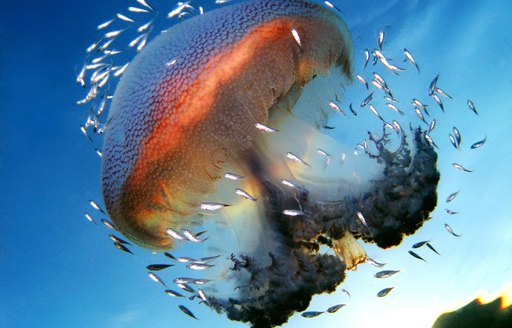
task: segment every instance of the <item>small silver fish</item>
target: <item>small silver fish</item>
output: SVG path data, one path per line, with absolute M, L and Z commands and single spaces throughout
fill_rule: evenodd
M 436 121 L 434 118 L 430 123 L 429 126 L 429 133 L 433 131 L 431 130 L 434 130 L 435 127 L 437 122 Z
M 150 21 L 142 25 L 137 28 L 137 32 L 141 33 L 144 32 L 153 24 L 153 20 L 150 20 Z
M 118 77 L 124 73 L 124 72 L 127 68 L 129 64 L 130 63 L 126 63 L 126 64 L 120 67 L 115 71 L 113 75 L 116 77 Z
M 386 106 L 392 110 L 398 113 L 403 116 L 404 115 L 406 114 L 398 108 L 393 104 L 388 102 L 387 104 L 386 102 Z
M 451 96 L 444 91 L 438 87 L 436 85 L 435 90 L 435 92 L 442 96 L 447 97 L 451 99 L 454 99 Z
M 341 13 L 341 10 L 333 4 L 330 2 L 326 0 L 324 2 L 324 4 L 327 6 L 332 9 L 334 9 L 339 12 Z
M 332 101 L 331 100 L 328 104 L 330 108 L 337 112 L 338 112 L 342 114 L 345 116 L 347 116 L 343 110 L 341 110 L 341 108 L 336 104 Z
M 357 74 L 356 77 L 357 80 L 366 87 L 367 91 L 369 88 L 367 81 L 361 76 L 361 75 Z
M 372 100 L 373 96 L 373 92 L 372 92 L 361 102 L 360 107 L 364 107 Z
M 101 209 L 101 208 L 94 200 L 90 200 L 89 202 L 92 207 L 96 210 L 104 214 L 106 213 Z
M 171 228 L 167 228 L 166 231 L 167 234 L 174 238 L 174 239 L 183 241 L 187 239 L 175 230 Z
M 384 99 L 389 102 L 394 103 L 398 103 L 399 101 L 388 95 L 387 95 L 383 97 L 385 98 Z
M 291 29 L 291 33 L 293 37 L 297 44 L 298 44 L 299 48 L 302 48 L 300 36 L 297 31 L 296 29 Z
M 445 112 L 444 105 L 440 99 L 436 94 L 432 94 L 431 96 L 439 106 L 443 112 Z
M 296 155 L 290 152 L 287 152 L 286 156 L 287 158 L 292 160 L 298 163 L 300 163 L 307 166 L 311 166 L 310 165 Z
M 460 192 L 461 191 L 457 191 L 452 193 L 446 198 L 446 202 L 448 203 L 454 200 L 456 197 Z
M 473 171 L 468 169 L 457 163 L 452 163 L 452 166 L 458 170 L 465 172 L 473 172 Z
M 200 264 L 206 264 L 211 262 L 216 259 L 220 257 L 220 255 L 215 255 L 217 256 L 211 256 L 198 259 L 192 261 L 193 263 Z
M 405 54 L 406 60 L 407 60 L 417 68 L 418 72 L 420 72 L 420 69 L 418 65 L 414 59 L 411 53 L 405 48 L 403 50 L 404 56 Z
M 438 148 L 439 150 L 439 148 L 427 132 L 426 134 L 425 132 L 424 136 L 428 143 L 436 148 Z
M 207 297 L 206 296 L 203 290 L 199 289 L 198 292 L 198 294 L 201 299 L 202 300 L 207 303 L 208 303 Z
M 92 223 L 96 224 L 96 223 L 90 214 L 86 213 L 84 213 L 85 218 Z
M 155 11 L 154 7 L 153 7 L 145 0 L 136 0 L 138 3 L 147 8 L 151 11 Z
M 319 148 L 317 149 L 317 153 L 321 155 L 322 156 L 326 157 L 326 160 L 325 165 L 329 165 L 332 159 L 332 156 L 323 150 Z
M 349 292 L 345 289 L 342 289 L 342 293 L 343 292 L 348 295 L 349 298 L 351 298 L 351 296 Z
M 257 129 L 263 131 L 263 132 L 272 133 L 278 132 L 279 130 L 273 128 L 260 123 L 256 123 L 255 126 Z
M 203 210 L 212 211 L 216 211 L 225 207 L 229 206 L 228 204 L 218 203 L 213 202 L 211 203 L 201 203 L 200 205 L 200 209 Z
M 456 237 L 460 237 L 461 235 L 455 233 L 451 227 L 447 224 L 445 224 L 445 227 L 447 231 L 451 234 Z
M 188 9 L 194 9 L 193 7 L 189 5 L 189 2 L 178 2 L 176 7 L 171 11 L 168 13 L 167 18 L 170 19 L 176 16 L 177 16 L 183 12 L 183 10 Z
M 436 254 L 441 255 L 430 243 L 428 243 L 426 244 L 428 248 L 429 248 L 436 253 Z
M 486 141 L 486 136 L 485 138 L 472 144 L 471 147 L 471 149 L 476 149 L 481 147 Z
M 429 88 L 429 96 L 431 96 L 435 94 L 436 90 L 436 85 L 439 77 L 439 73 L 430 83 Z
M 130 6 L 129 8 L 128 6 L 128 11 L 135 13 L 149 13 L 149 10 L 137 7 Z
M 120 250 L 121 250 L 128 253 L 133 254 L 127 247 L 120 243 L 116 242 L 113 242 L 114 246 Z
M 136 21 L 128 17 L 127 16 L 120 13 L 117 13 L 116 15 L 120 20 L 125 21 L 130 23 L 134 23 Z
M 409 254 L 416 258 L 421 260 L 425 262 L 428 262 L 416 253 L 413 251 L 409 250 L 409 252 L 408 250 Z
M 384 297 L 388 295 L 395 287 L 387 287 L 389 288 L 385 288 L 378 292 L 377 295 L 379 297 Z
M 455 136 L 457 143 L 458 147 L 460 147 L 461 141 L 461 135 L 459 130 L 455 127 L 453 127 L 454 136 Z
M 183 229 L 183 236 L 189 241 L 196 243 L 204 242 L 208 238 L 200 239 L 196 237 L 198 236 L 196 236 L 189 231 L 190 230 L 185 229 L 184 231 Z
M 378 112 L 375 107 L 371 104 L 370 103 L 369 107 L 372 113 L 377 117 L 383 122 L 385 123 L 386 122 Z
M 131 48 L 132 48 L 138 44 L 145 36 L 145 34 L 141 34 L 136 37 L 136 38 L 129 42 L 128 46 Z
M 402 271 L 398 270 L 385 270 L 383 271 L 378 272 L 373 276 L 376 278 L 387 278 L 392 276 Z
M 184 297 L 183 295 L 175 291 L 168 289 L 166 289 L 165 292 L 166 293 L 171 296 L 176 297 Z
M 293 217 L 298 216 L 303 216 L 306 214 L 300 210 L 290 209 L 286 209 L 282 211 L 283 214 L 289 216 Z
M 369 61 L 370 57 L 370 51 L 367 49 L 366 48 L 364 52 L 365 58 L 365 60 L 363 70 L 365 69 Z
M 181 289 L 190 293 L 196 292 L 195 291 L 192 287 L 187 284 L 176 283 L 177 286 Z
M 152 271 L 158 271 L 163 270 L 169 267 L 170 267 L 174 266 L 170 264 L 153 264 L 146 266 L 146 269 Z
M 204 264 L 194 263 L 196 262 L 192 262 L 188 264 L 187 263 L 186 267 L 192 270 L 203 270 L 208 269 L 214 266 L 212 265 Z
M 189 257 L 179 257 L 175 259 L 177 260 L 177 261 L 181 263 L 193 262 L 197 260 Z
M 427 241 L 423 241 L 416 243 L 411 247 L 414 248 L 416 248 L 414 249 L 422 247 L 424 245 L 429 242 L 428 239 Z
M 227 180 L 228 179 L 235 181 L 241 180 L 245 179 L 245 177 L 232 173 L 227 172 L 227 173 L 224 174 L 224 176 Z
M 101 221 L 104 225 L 105 226 L 110 229 L 113 230 L 117 230 L 115 231 L 119 230 L 115 226 L 111 221 L 105 219 L 101 219 Z
M 372 266 L 377 267 L 382 267 L 386 265 L 388 263 L 381 263 L 376 261 L 369 257 L 367 257 L 366 260 L 366 262 L 369 262 Z
M 428 124 L 425 119 L 422 113 L 419 108 L 415 108 L 415 111 L 417 115 L 420 119 L 423 122 L 428 125 Z
M 112 234 L 109 234 L 110 239 L 115 242 L 118 243 L 127 245 L 131 245 L 132 244 Z
M 458 214 L 458 212 L 450 210 L 451 209 L 446 209 L 444 210 L 448 213 L 446 214 L 453 215 Z
M 105 28 L 109 26 L 116 18 L 112 18 L 114 19 L 111 19 L 102 23 L 97 26 L 97 30 L 100 30 Z
M 313 318 L 318 316 L 324 313 L 323 311 L 309 311 L 301 313 L 301 316 L 305 318 Z
M 378 40 L 378 45 L 380 50 L 382 51 L 383 49 L 384 35 L 384 31 L 380 31 L 379 33 Z
M 115 38 L 121 34 L 125 29 L 119 29 L 121 30 L 116 30 L 108 32 L 104 34 L 104 37 L 108 39 L 112 39 Z M 102 47 L 105 48 L 107 48 L 107 46 Z M 103 50 L 102 48 L 101 52 Z
M 187 315 L 197 320 L 198 320 L 197 318 L 188 308 L 183 305 L 180 305 L 178 306 L 181 311 Z
M 155 273 L 148 271 L 150 272 L 147 272 L 149 277 L 154 281 L 164 286 L 165 287 L 167 287 L 164 281 L 159 278 L 161 277 L 158 277 Z
M 297 188 L 297 186 L 291 182 L 285 179 L 284 179 L 280 182 L 284 185 L 292 188 Z
M 478 114 L 478 113 L 474 104 L 471 100 L 468 99 L 467 102 L 467 104 L 470 110 L 472 110 L 477 116 Z
M 347 305 L 345 304 L 339 304 L 332 306 L 327 309 L 326 312 L 330 313 L 334 313 L 336 312 L 343 307 Z
M 362 223 L 365 226 L 367 226 L 367 223 L 362 213 L 358 211 L 356 213 L 358 218 Z
M 176 260 L 176 256 L 175 258 L 171 253 L 167 252 L 164 252 L 164 255 L 169 258 L 173 260 Z
M 456 138 L 451 134 L 449 134 L 449 139 L 451 143 L 454 147 L 454 148 L 459 149 L 459 147 L 457 143 Z

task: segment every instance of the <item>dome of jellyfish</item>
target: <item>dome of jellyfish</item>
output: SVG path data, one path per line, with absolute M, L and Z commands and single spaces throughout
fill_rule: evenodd
M 285 324 L 296 312 L 306 319 L 335 313 L 347 304 L 341 302 L 324 309 L 309 309 L 313 296 L 342 290 L 347 272 L 365 264 L 379 268 L 375 278 L 387 278 L 401 272 L 367 255 L 366 246 L 372 244 L 383 250 L 399 245 L 428 222 L 439 201 L 437 193 L 441 175 L 437 167 L 438 147 L 432 134 L 437 120 L 450 107 L 443 104 L 455 101 L 444 88 L 441 77 L 434 75 L 422 94 L 399 100 L 392 84 L 406 72 L 420 74 L 420 65 L 414 53 L 404 48 L 401 53 L 387 52 L 385 29 L 376 36 L 373 49 L 356 49 L 340 8 L 328 1 L 290 0 L 212 1 L 212 9 L 206 11 L 201 0 L 188 2 L 132 0 L 130 5 L 97 26 L 99 38 L 86 47 L 86 59 L 75 80 L 84 90 L 84 97 L 76 102 L 88 115 L 80 129 L 101 159 L 101 188 L 104 200 L 91 200 L 86 219 L 93 223 L 100 215 L 114 246 L 131 257 L 146 249 L 158 253 L 158 260 L 147 265 L 148 277 L 162 285 L 162 291 L 177 298 L 176 309 L 195 320 L 194 307 L 205 306 L 234 321 L 244 322 L 254 327 L 271 327 Z M 416 261 L 426 261 L 419 249 L 439 254 L 430 239 L 416 242 L 408 252 Z M 461 132 L 455 127 L 448 133 L 451 147 L 461 148 Z M 376 298 L 397 292 L 391 285 L 375 291 Z M 470 100 L 465 101 L 468 115 L 478 115 L 477 106 Z M 463 163 L 453 162 L 453 170 L 472 172 Z M 446 223 L 446 232 L 457 238 L 461 233 Z M 456 190 L 445 199 L 447 204 L 458 196 Z M 485 138 L 470 145 L 474 149 L 483 146 Z M 457 213 L 446 208 L 447 215 Z

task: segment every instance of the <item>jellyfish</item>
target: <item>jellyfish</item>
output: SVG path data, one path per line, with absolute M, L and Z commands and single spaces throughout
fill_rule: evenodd
M 345 279 L 345 270 L 354 269 L 368 258 L 358 239 L 386 248 L 399 244 L 405 235 L 414 233 L 429 217 L 436 204 L 436 189 L 439 178 L 436 153 L 420 129 L 398 130 L 398 146 L 383 127 L 382 135 L 369 134 L 371 147 L 365 146 L 362 153 L 328 135 L 324 128 L 338 109 L 332 99 L 342 94 L 343 86 L 352 82 L 352 47 L 350 33 L 341 18 L 333 11 L 314 2 L 302 0 L 256 0 L 229 6 L 185 20 L 155 37 L 130 63 L 115 90 L 104 138 L 102 177 L 103 197 L 109 216 L 123 235 L 139 245 L 159 252 L 179 247 L 181 241 L 168 231 L 188 231 L 198 226 L 208 227 L 210 243 L 226 251 L 226 265 L 216 271 L 218 284 L 208 290 L 207 305 L 234 320 L 247 322 L 256 327 L 269 327 L 285 323 L 294 312 L 306 309 L 313 295 L 333 291 Z M 234 236 L 231 245 L 226 235 Z

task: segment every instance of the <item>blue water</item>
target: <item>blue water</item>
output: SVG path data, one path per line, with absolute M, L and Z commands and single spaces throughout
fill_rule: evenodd
M 160 287 L 147 278 L 144 258 L 123 253 L 113 247 L 104 228 L 86 221 L 83 212 L 92 212 L 88 199 L 100 199 L 99 176 L 100 160 L 79 130 L 87 111 L 74 105 L 84 92 L 74 84 L 75 75 L 83 64 L 85 48 L 98 37 L 96 26 L 136 1 L 45 2 L 20 0 L 2 3 L 0 18 L 0 182 L 0 327 L 198 327 L 242 327 L 203 307 L 190 307 L 201 321 L 186 318 L 177 308 L 178 302 L 162 292 Z M 406 239 L 400 247 L 385 251 L 370 247 L 366 248 L 371 257 L 391 263 L 405 272 L 384 282 L 373 279 L 376 269 L 367 265 L 349 273 L 343 287 L 351 291 L 351 299 L 341 292 L 315 297 L 308 309 L 317 310 L 342 302 L 349 304 L 334 315 L 305 320 L 297 314 L 289 320 L 288 327 L 308 327 L 313 324 L 324 327 L 370 327 L 428 327 L 443 310 L 462 305 L 472 299 L 479 290 L 496 291 L 512 278 L 511 199 L 512 173 L 510 166 L 512 159 L 512 108 L 509 98 L 512 87 L 510 57 L 512 50 L 512 2 L 506 0 L 486 1 L 356 1 L 335 1 L 354 36 L 356 72 L 360 72 L 364 48 L 374 48 L 379 30 L 386 31 L 385 50 L 401 64 L 400 53 L 404 46 L 413 53 L 421 68 L 421 75 L 412 67 L 399 79 L 390 78 L 394 90 L 405 99 L 415 94 L 421 95 L 432 78 L 440 72 L 440 85 L 455 98 L 446 102 L 446 115 L 436 115 L 438 126 L 433 136 L 441 149 L 438 165 L 442 176 L 439 191 L 439 205 L 431 220 L 414 236 Z M 428 263 L 419 262 L 406 253 L 413 243 L 430 238 L 442 256 L 422 251 Z M 458 152 L 449 144 L 448 135 L 454 125 L 462 132 L 464 149 Z M 450 217 L 444 212 L 446 196 L 459 189 L 461 193 L 449 206 L 460 213 Z M 389 284 L 397 287 L 385 299 L 375 297 L 376 292 Z M 471 174 L 459 172 L 450 165 L 457 161 L 474 170 Z M 469 150 L 469 144 L 487 136 L 487 142 L 480 150 Z M 480 116 L 470 113 L 465 103 L 468 98 L 476 103 Z M 443 229 L 447 222 L 463 237 L 455 239 Z M 351 97 L 359 99 L 362 89 L 354 81 Z

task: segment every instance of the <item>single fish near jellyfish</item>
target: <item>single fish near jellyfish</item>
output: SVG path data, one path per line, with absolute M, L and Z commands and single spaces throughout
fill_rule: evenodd
M 116 242 L 113 243 L 116 248 L 123 251 L 127 253 L 133 254 L 127 247 L 120 243 Z
M 147 266 L 146 265 L 146 269 L 152 271 L 160 271 L 173 266 L 172 264 L 152 264 Z
M 152 272 L 148 272 L 148 275 L 151 279 L 152 280 L 164 286 L 165 287 L 167 287 L 165 283 L 159 276 Z
M 467 172 L 469 173 L 474 171 L 468 169 L 464 167 L 460 164 L 456 163 L 452 163 L 452 166 L 456 169 L 463 172 Z
M 378 46 L 381 51 L 383 50 L 384 36 L 384 31 L 380 31 L 378 37 Z
M 384 297 L 388 295 L 395 287 L 387 287 L 389 288 L 385 288 L 379 291 L 377 294 L 378 297 Z
M 373 276 L 376 278 L 387 278 L 392 276 L 402 271 L 398 270 L 385 270 L 383 271 L 378 272 Z
M 485 138 L 472 144 L 470 148 L 472 149 L 476 149 L 481 147 L 482 146 L 483 146 L 486 141 L 486 136 Z
M 478 113 L 476 109 L 476 107 L 472 100 L 467 100 L 467 104 L 470 110 L 474 112 L 477 116 L 478 114 Z
M 425 262 L 427 262 L 426 260 L 419 255 L 413 251 L 409 250 L 408 253 L 412 256 L 416 258 Z
M 445 229 L 451 234 L 456 237 L 461 237 L 461 235 L 460 234 L 456 234 L 451 227 L 447 224 L 445 224 Z
M 434 252 L 439 255 L 442 255 L 429 243 L 427 243 L 426 246 Z
M 406 60 L 407 60 L 417 68 L 419 74 L 420 70 L 420 69 L 418 65 L 410 52 L 405 48 L 403 50 L 404 56 L 405 54 Z
M 166 293 L 171 296 L 174 297 L 183 297 L 185 296 L 180 293 L 170 289 L 166 289 L 165 292 Z
M 366 260 L 366 262 L 370 263 L 372 266 L 377 267 L 382 267 L 386 265 L 388 263 L 381 263 L 376 261 L 369 257 L 367 257 Z
M 426 240 L 428 241 L 423 241 L 415 243 L 412 247 L 413 248 L 419 248 L 428 243 L 430 241 Z
M 197 318 L 188 308 L 183 305 L 180 305 L 178 306 L 181 311 L 187 315 L 197 320 Z
M 449 195 L 446 199 L 446 203 L 448 203 L 454 200 L 460 192 L 460 190 L 455 192 L 454 192 Z
M 313 318 L 318 316 L 324 313 L 323 311 L 309 311 L 301 313 L 301 316 L 305 318 Z
M 336 312 L 343 307 L 347 305 L 345 304 L 339 304 L 332 306 L 327 309 L 326 312 L 330 313 L 334 313 Z
M 129 243 L 129 242 L 122 239 L 112 234 L 109 234 L 110 239 L 115 242 L 121 244 L 127 245 L 131 245 L 131 243 Z
M 90 214 L 86 213 L 84 215 L 87 220 L 92 223 L 96 225 L 96 223 Z

